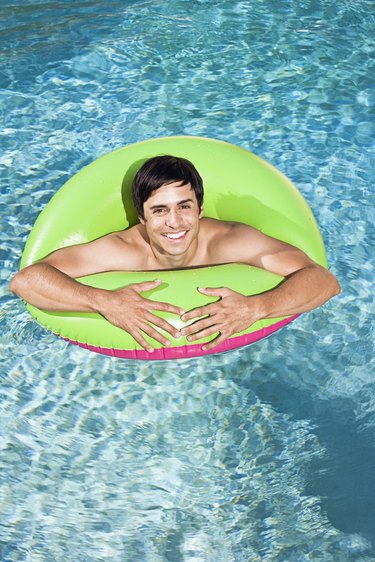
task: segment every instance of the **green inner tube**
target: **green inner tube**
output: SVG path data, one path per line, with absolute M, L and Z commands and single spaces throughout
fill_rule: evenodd
M 136 172 L 147 159 L 157 155 L 170 154 L 191 160 L 203 178 L 205 193 L 203 215 L 224 220 L 246 223 L 269 235 L 296 246 L 321 265 L 327 266 L 324 244 L 312 212 L 297 188 L 281 173 L 271 165 L 247 150 L 224 142 L 205 138 L 180 136 L 154 139 L 127 146 L 105 155 L 84 168 L 70 179 L 54 196 L 39 216 L 27 242 L 20 267 L 29 265 L 47 256 L 56 249 L 93 240 L 111 232 L 127 228 L 138 222 L 131 200 L 131 184 Z M 260 293 L 275 287 L 282 280 L 280 276 L 242 264 L 227 265 L 176 271 L 148 272 L 110 272 L 93 275 L 80 279 L 81 283 L 114 290 L 132 283 L 160 278 L 163 282 L 160 287 L 144 295 L 151 299 L 170 302 L 188 310 L 213 301 L 197 291 L 197 287 L 226 286 L 247 295 Z M 112 325 L 98 314 L 84 313 L 51 313 L 28 305 L 28 309 L 38 322 L 55 333 L 78 344 L 100 352 L 124 357 L 145 358 L 147 354 L 128 333 Z M 200 350 L 203 340 L 192 345 L 182 338 L 171 342 L 167 355 L 158 343 L 152 340 L 152 345 L 162 353 L 149 355 L 153 358 L 165 358 L 174 348 L 178 357 L 203 354 Z M 254 333 L 268 334 L 267 328 L 280 324 L 281 318 L 262 320 L 229 340 L 234 340 L 225 349 L 235 348 L 249 341 L 236 337 Z M 178 328 L 182 327 L 182 321 L 177 316 L 160 313 Z

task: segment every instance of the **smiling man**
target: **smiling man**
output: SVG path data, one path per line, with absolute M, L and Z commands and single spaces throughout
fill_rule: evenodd
M 247 225 L 203 217 L 203 190 L 202 179 L 192 163 L 185 159 L 171 156 L 158 156 L 147 161 L 138 172 L 133 183 L 133 200 L 140 222 L 129 229 L 107 235 L 95 241 L 58 250 L 43 260 L 18 272 L 11 281 L 10 289 L 31 304 L 39 308 L 52 311 L 98 312 L 113 324 L 129 332 L 141 346 L 152 353 L 153 349 L 144 337 L 144 333 L 167 347 L 171 342 L 158 328 L 178 339 L 183 334 L 190 341 L 220 334 L 202 348 L 211 349 L 232 335 L 246 329 L 258 320 L 301 313 L 317 307 L 341 291 L 334 275 L 313 261 L 302 251 L 288 244 L 270 237 Z M 199 288 L 203 294 L 218 297 L 217 302 L 186 312 L 171 304 L 152 301 L 143 297 L 141 293 L 157 287 L 161 281 L 139 283 L 114 291 L 89 287 L 77 282 L 76 278 L 105 271 L 130 270 L 135 271 L 177 269 L 236 262 L 256 266 L 283 276 L 285 280 L 274 289 L 260 295 L 246 296 L 226 288 Z M 154 314 L 156 310 L 167 311 L 181 316 L 184 321 L 194 321 L 179 332 L 167 321 Z

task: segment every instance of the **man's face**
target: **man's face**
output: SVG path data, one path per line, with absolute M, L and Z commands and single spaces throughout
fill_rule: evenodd
M 164 185 L 152 192 L 150 197 L 144 203 L 144 219 L 140 218 L 142 224 L 144 224 L 150 241 L 150 245 L 161 254 L 174 255 L 182 255 L 188 251 L 192 243 L 197 240 L 199 228 L 199 220 L 202 215 L 202 210 L 199 209 L 195 193 L 190 184 L 181 185 L 181 182 L 175 182 Z

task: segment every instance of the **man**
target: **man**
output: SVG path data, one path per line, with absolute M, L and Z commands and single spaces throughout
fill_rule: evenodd
M 171 156 L 158 156 L 147 161 L 138 172 L 133 183 L 133 201 L 141 223 L 126 230 L 112 233 L 92 242 L 58 250 L 46 258 L 18 272 L 10 283 L 11 290 L 37 308 L 55 311 L 98 312 L 113 324 L 129 332 L 142 347 L 151 353 L 154 349 L 144 338 L 144 333 L 167 347 L 171 342 L 158 328 L 178 339 L 183 334 L 190 342 L 219 333 L 217 337 L 204 345 L 202 349 L 211 349 L 232 335 L 245 329 L 261 318 L 270 318 L 299 313 L 318 307 L 341 290 L 335 277 L 297 248 L 268 236 L 247 225 L 203 217 L 203 190 L 202 179 L 192 163 L 184 159 Z M 89 287 L 77 282 L 75 278 L 95 273 L 114 270 L 131 270 L 135 271 L 177 269 L 235 262 L 255 266 L 284 276 L 285 280 L 273 290 L 254 296 L 245 296 L 227 288 L 199 288 L 203 294 L 218 297 L 218 301 L 187 312 L 171 304 L 152 301 L 143 297 L 140 293 L 156 288 L 161 281 L 139 283 L 114 291 Z M 167 311 L 181 316 L 183 321 L 197 320 L 178 332 L 170 323 L 154 314 L 154 310 Z

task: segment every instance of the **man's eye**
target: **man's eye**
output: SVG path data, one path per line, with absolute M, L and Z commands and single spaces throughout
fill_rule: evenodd
M 190 209 L 191 207 L 191 205 L 187 204 L 185 204 L 180 207 L 183 209 Z
M 162 214 L 164 211 L 164 209 L 154 209 L 153 212 L 153 214 Z

